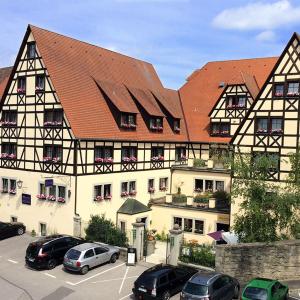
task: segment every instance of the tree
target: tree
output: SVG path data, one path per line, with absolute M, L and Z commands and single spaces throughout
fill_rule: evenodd
M 92 215 L 90 220 L 88 226 L 85 231 L 86 235 L 86 239 L 89 240 L 101 242 L 112 245 L 123 247 L 127 246 L 127 239 L 126 234 L 119 229 L 111 220 L 107 220 L 104 215 L 98 216 L 100 215 Z
M 283 185 L 275 181 L 270 181 L 270 174 L 275 173 L 278 166 L 278 156 L 267 154 L 259 154 L 255 155 L 236 153 L 233 163 L 233 169 L 234 177 L 232 187 L 232 198 L 236 199 L 241 198 L 240 211 L 235 217 L 233 229 L 238 236 L 241 242 L 270 242 L 282 239 L 293 238 L 298 238 L 300 233 L 300 178 L 299 174 L 300 170 L 300 158 L 299 153 L 291 154 L 289 158 L 291 167 L 291 171 L 288 176 L 287 180 Z

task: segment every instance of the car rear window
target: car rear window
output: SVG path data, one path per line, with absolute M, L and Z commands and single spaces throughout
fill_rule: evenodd
M 268 298 L 267 290 L 262 288 L 252 287 L 247 287 L 245 291 L 244 292 L 243 296 L 252 300 L 267 300 Z
M 38 253 L 41 247 L 39 244 L 33 243 L 34 244 L 29 244 L 29 245 L 26 251 L 27 255 L 34 256 L 36 256 Z
M 148 288 L 153 288 L 155 286 L 156 282 L 156 278 L 152 276 L 142 276 L 138 278 L 136 283 L 140 286 L 141 285 L 142 285 Z
M 182 291 L 192 295 L 200 296 L 204 296 L 208 294 L 208 286 L 204 285 L 202 285 L 190 282 L 187 282 L 187 283 Z
M 76 260 L 79 259 L 81 252 L 77 250 L 73 249 L 71 249 L 67 252 L 67 256 L 66 254 L 67 258 L 68 258 L 72 260 Z

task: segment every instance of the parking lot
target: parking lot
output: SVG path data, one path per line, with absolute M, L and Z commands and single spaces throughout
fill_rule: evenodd
M 85 275 L 70 273 L 64 271 L 62 265 L 57 266 L 54 270 L 44 270 L 38 271 L 30 269 L 25 266 L 24 260 L 26 249 L 28 244 L 35 239 L 28 235 L 14 237 L 0 241 L 0 299 L 10 300 L 21 299 L 23 300 L 32 299 L 54 300 L 67 299 L 96 299 L 119 300 L 132 299 L 131 291 L 133 283 L 140 274 L 150 266 L 142 264 L 128 267 L 123 260 L 119 260 L 114 264 L 106 264 L 92 270 Z M 171 299 L 179 299 L 179 294 Z

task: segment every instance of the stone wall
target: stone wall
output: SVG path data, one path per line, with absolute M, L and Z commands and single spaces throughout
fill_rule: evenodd
M 286 279 L 300 279 L 300 240 L 294 240 L 290 241 L 282 241 L 268 244 L 264 243 L 241 244 L 233 245 L 220 245 L 216 247 L 216 271 L 228 274 L 238 279 L 242 283 L 244 283 L 255 277 L 259 277 L 272 278 L 281 280 Z

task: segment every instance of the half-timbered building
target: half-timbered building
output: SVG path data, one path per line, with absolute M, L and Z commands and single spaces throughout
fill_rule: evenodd
M 289 158 L 290 154 L 299 151 L 300 136 L 299 138 L 300 124 L 299 104 L 300 98 L 300 60 L 299 56 L 300 50 L 299 40 L 299 35 L 295 33 L 291 38 L 260 91 L 255 102 L 251 107 L 232 139 L 232 143 L 234 147 L 234 151 L 244 154 L 255 156 L 265 152 L 274 158 L 274 162 L 270 167 L 268 180 L 284 184 L 291 169 Z M 232 222 L 235 214 L 239 209 L 239 205 L 242 199 L 237 199 L 232 209 Z

